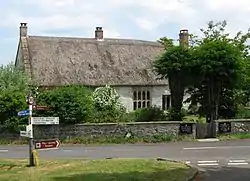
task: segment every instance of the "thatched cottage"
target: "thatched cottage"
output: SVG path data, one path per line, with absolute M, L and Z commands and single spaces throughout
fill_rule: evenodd
M 117 39 L 105 38 L 102 27 L 96 27 L 93 38 L 56 37 L 40 36 L 32 36 L 28 35 L 28 30 L 27 23 L 21 23 L 20 30 L 20 36 L 15 65 L 23 69 L 30 77 L 34 81 L 39 85 L 43 87 L 52 87 L 73 84 L 94 86 L 96 87 L 108 84 L 114 86 L 121 97 L 121 101 L 129 111 L 148 106 L 155 105 L 167 109 L 171 106 L 169 89 L 167 80 L 158 80 L 155 74 L 153 73 L 151 64 L 154 59 L 164 51 L 164 47 L 160 44 L 156 42 L 139 40 L 125 39 Z M 184 38 L 187 31 L 182 31 L 179 36 Z

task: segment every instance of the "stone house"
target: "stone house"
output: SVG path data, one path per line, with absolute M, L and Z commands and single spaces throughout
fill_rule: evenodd
M 161 107 L 165 110 L 171 108 L 170 93 L 167 80 L 158 80 L 156 75 L 152 70 L 152 61 L 164 51 L 164 47 L 157 42 L 128 39 L 117 39 L 105 38 L 102 27 L 96 27 L 93 38 L 60 37 L 38 36 L 34 36 L 28 35 L 28 30 L 27 23 L 21 23 L 20 28 L 20 37 L 15 62 L 15 66 L 20 68 L 26 72 L 32 80 L 36 82 L 39 86 L 47 88 L 56 86 L 60 86 L 72 84 L 77 85 L 85 85 L 97 87 L 108 84 L 114 87 L 121 97 L 121 101 L 129 111 L 144 107 L 155 105 Z M 180 39 L 187 37 L 187 30 L 180 32 Z

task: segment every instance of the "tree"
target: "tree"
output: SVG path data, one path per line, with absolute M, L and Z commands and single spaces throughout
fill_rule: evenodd
M 28 77 L 25 73 L 17 69 L 13 63 L 14 62 L 10 62 L 9 64 L 0 66 L 0 92 L 6 91 L 9 92 L 9 91 L 16 92 L 27 92 L 29 87 L 28 87 L 31 83 L 31 82 Z
M 92 95 L 92 90 L 88 88 L 81 86 L 64 86 L 62 87 L 58 87 L 51 90 L 49 90 L 41 91 L 38 95 L 37 100 L 37 104 L 40 105 L 44 105 L 49 107 L 49 110 L 43 111 L 37 111 L 33 113 L 38 116 L 47 116 L 51 117 L 52 116 L 59 117 L 60 121 L 60 123 L 65 124 L 75 124 L 84 122 L 88 122 L 90 118 L 93 113 L 93 105 L 91 97 Z
M 204 36 L 196 42 L 196 44 L 194 47 L 193 57 L 196 61 L 196 67 L 198 66 L 200 68 L 197 75 L 200 79 L 193 87 L 192 91 L 191 91 L 193 103 L 200 103 L 205 111 L 207 115 L 207 121 L 209 122 L 218 118 L 218 111 L 221 104 L 221 100 L 223 100 L 221 96 L 227 92 L 228 93 L 236 89 L 240 86 L 239 81 L 244 74 L 244 66 L 247 60 L 248 52 L 249 47 L 245 44 L 249 36 L 249 32 L 243 35 L 240 31 L 235 38 L 230 38 L 229 34 L 225 33 L 225 29 L 227 24 L 226 21 L 220 22 L 214 24 L 213 21 L 209 21 L 207 30 L 200 29 Z
M 26 94 L 29 88 L 30 81 L 27 75 L 23 72 L 16 69 L 14 64 L 12 62 L 8 64 L 0 66 L 0 118 L 1 116 L 0 124 L 4 126 L 13 130 L 14 130 L 18 129 L 19 125 L 21 125 L 28 122 L 26 117 L 18 117 L 16 112 L 27 109 L 26 98 Z
M 160 41 L 163 45 L 167 46 L 169 46 L 165 48 L 165 52 L 155 60 L 153 65 L 154 67 L 154 71 L 159 75 L 161 79 L 168 79 L 171 96 L 171 103 L 172 107 L 171 114 L 171 119 L 174 120 L 182 120 L 181 110 L 182 108 L 183 103 L 183 99 L 186 87 L 190 84 L 191 73 L 192 61 L 192 56 L 191 50 L 179 45 L 174 45 L 173 42 L 172 44 L 170 39 L 165 38 L 161 38 Z

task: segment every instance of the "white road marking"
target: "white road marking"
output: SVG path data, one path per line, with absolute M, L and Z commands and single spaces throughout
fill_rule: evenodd
M 218 161 L 214 160 L 211 160 L 207 161 L 198 161 L 198 163 L 218 163 Z
M 202 163 L 198 164 L 198 166 L 218 166 L 220 164 L 216 163 Z
M 207 161 L 198 161 L 198 164 L 196 165 L 201 166 L 217 166 L 220 164 L 218 162 L 220 161 L 213 160 L 209 160 Z
M 0 150 L 0 152 L 8 152 L 8 150 Z
M 210 139 L 198 139 L 198 142 L 216 142 L 220 141 L 220 140 L 216 138 L 212 138 Z
M 189 161 L 184 162 L 187 164 L 188 164 L 192 163 Z
M 208 149 L 231 149 L 246 148 L 250 148 L 250 146 L 220 146 L 216 147 L 191 147 L 183 148 L 183 150 L 202 150 L 205 149 L 203 150 Z
M 248 165 L 248 163 L 246 162 L 240 162 L 242 163 L 238 162 L 239 163 L 233 162 L 235 163 L 228 163 L 228 165 Z
M 230 163 L 242 162 L 246 162 L 246 160 L 229 160 Z
M 182 148 L 185 150 L 196 150 L 209 149 L 215 149 L 218 147 L 190 147 L 188 148 Z
M 248 162 L 245 160 L 229 160 L 228 166 L 229 165 L 248 165 Z
M 72 152 L 74 150 L 64 150 L 64 149 L 61 151 L 68 152 Z

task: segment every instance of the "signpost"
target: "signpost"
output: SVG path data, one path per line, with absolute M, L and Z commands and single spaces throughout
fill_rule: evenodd
M 59 117 L 32 117 L 31 120 L 31 124 L 38 125 L 46 125 L 59 124 Z
M 22 110 L 24 111 L 19 111 L 18 114 L 18 116 L 29 116 L 30 114 L 30 110 Z
M 35 149 L 42 150 L 54 149 L 58 149 L 60 145 L 60 143 L 59 139 L 52 139 L 48 140 L 41 140 L 35 141 Z
M 30 124 L 26 126 L 26 131 L 28 135 L 29 138 L 33 138 L 33 129 L 32 124 Z
M 26 131 L 20 131 L 20 136 L 23 137 L 28 137 L 28 135 Z
M 49 107 L 47 106 L 37 105 L 33 105 L 33 109 L 36 110 L 49 110 Z
M 32 117 L 32 112 L 33 108 L 37 110 L 48 110 L 48 107 L 46 106 L 36 106 L 34 98 L 32 95 L 32 93 L 29 93 L 29 94 L 26 101 L 29 106 L 29 109 L 27 110 L 20 111 L 18 112 L 18 116 L 29 116 L 29 123 L 26 127 L 26 131 L 20 131 L 20 136 L 29 138 L 29 160 L 30 166 L 35 166 L 34 159 L 34 155 L 36 159 L 36 157 L 33 143 L 33 124 L 36 125 L 58 125 L 59 123 L 59 117 Z M 35 149 L 42 150 L 51 149 L 55 149 L 59 148 L 60 144 L 60 143 L 59 139 L 51 139 L 49 140 L 36 140 L 35 143 Z

